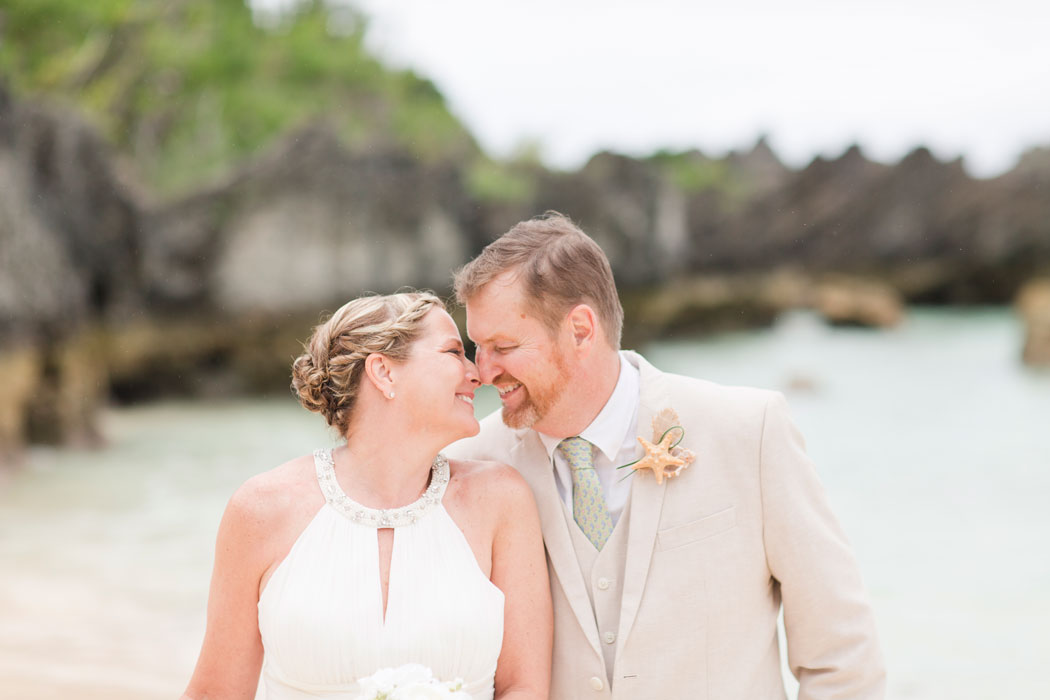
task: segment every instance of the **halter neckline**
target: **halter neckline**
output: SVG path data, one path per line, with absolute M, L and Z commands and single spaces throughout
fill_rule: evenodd
M 376 528 L 395 528 L 414 524 L 421 519 L 441 501 L 449 480 L 449 466 L 447 458 L 439 452 L 432 463 L 430 484 L 420 498 L 410 504 L 398 508 L 386 509 L 377 509 L 363 506 L 347 496 L 337 481 L 334 469 L 334 461 L 331 448 L 322 448 L 314 451 L 314 458 L 319 484 L 327 502 L 338 511 L 352 521 L 361 525 Z

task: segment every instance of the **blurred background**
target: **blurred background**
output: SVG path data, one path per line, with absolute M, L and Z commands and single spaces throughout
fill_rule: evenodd
M 608 253 L 626 306 L 626 341 L 664 370 L 785 391 L 855 549 L 872 597 L 890 670 L 890 698 L 1050 697 L 1050 559 L 1045 553 L 1050 527 L 1050 229 L 1050 8 L 1036 3 L 882 2 L 744 2 L 717 8 L 669 0 L 519 4 L 277 0 L 0 0 L 0 696 L 7 698 L 172 698 L 184 689 L 199 649 L 216 527 L 229 494 L 247 477 L 337 438 L 288 393 L 289 364 L 322 316 L 361 292 L 425 286 L 448 295 L 451 271 L 518 221 L 553 208 L 574 218 Z M 479 416 L 499 405 L 491 392 L 480 393 Z

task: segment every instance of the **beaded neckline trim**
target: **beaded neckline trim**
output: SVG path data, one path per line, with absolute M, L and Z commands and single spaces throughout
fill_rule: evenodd
M 391 509 L 375 509 L 366 507 L 350 499 L 341 488 L 335 476 L 333 456 L 331 448 L 322 448 L 314 451 L 314 458 L 319 484 L 327 502 L 353 522 L 363 525 L 378 528 L 387 528 L 411 525 L 418 521 L 436 505 L 440 503 L 449 480 L 449 465 L 446 457 L 439 453 L 433 461 L 430 484 L 421 497 L 414 502 L 402 507 Z

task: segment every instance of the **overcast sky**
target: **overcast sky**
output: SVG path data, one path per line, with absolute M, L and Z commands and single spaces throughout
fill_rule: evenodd
M 990 176 L 1009 168 L 1026 147 L 1050 144 L 1050 1 L 1004 0 L 981 2 L 930 0 L 743 0 L 715 3 L 662 0 L 616 1 L 356 0 L 371 18 L 370 45 L 391 65 L 412 68 L 434 81 L 490 154 L 508 155 L 524 142 L 538 141 L 549 164 L 575 168 L 601 148 L 642 155 L 659 148 L 698 148 L 714 155 L 749 147 L 764 132 L 783 160 L 801 166 L 817 154 L 835 156 L 856 141 L 870 157 L 893 162 L 922 142 L 944 159 L 963 155 L 971 173 Z M 254 0 L 264 5 L 289 0 Z

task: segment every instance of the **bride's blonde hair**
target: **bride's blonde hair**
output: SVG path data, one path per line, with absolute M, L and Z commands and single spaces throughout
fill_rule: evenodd
M 410 292 L 379 296 L 365 296 L 346 303 L 327 320 L 315 327 L 311 338 L 304 346 L 304 352 L 292 364 L 292 389 L 305 409 L 319 413 L 345 437 L 359 391 L 365 359 L 372 353 L 380 353 L 396 361 L 404 361 L 409 357 L 411 343 L 421 335 L 423 318 L 434 308 L 445 308 L 440 299 L 430 292 Z

